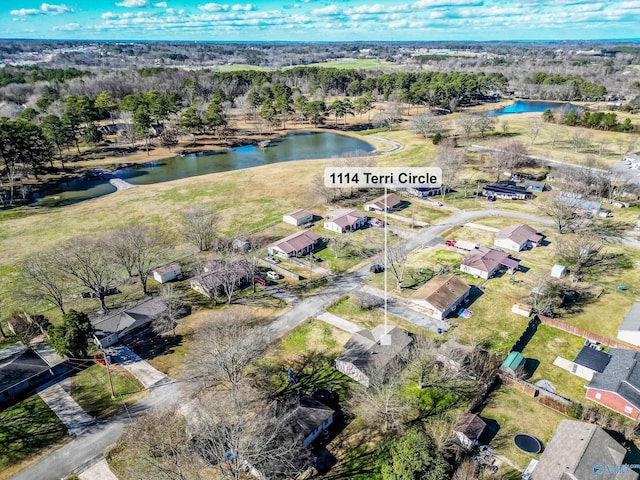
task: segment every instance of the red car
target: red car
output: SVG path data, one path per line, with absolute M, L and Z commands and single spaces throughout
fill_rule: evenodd
M 454 240 L 446 240 L 445 243 L 446 247 L 447 246 L 455 247 L 456 243 L 456 241 Z

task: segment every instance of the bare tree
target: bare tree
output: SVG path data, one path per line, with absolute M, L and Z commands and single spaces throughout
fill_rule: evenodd
M 50 253 L 36 253 L 29 257 L 22 265 L 22 272 L 24 280 L 22 283 L 22 293 L 26 298 L 39 301 L 43 300 L 58 308 L 64 316 L 65 312 L 64 305 L 64 297 L 68 290 L 69 279 L 63 274 L 55 268 L 55 263 Z
M 526 276 L 532 292 L 530 298 L 531 305 L 536 313 L 546 316 L 553 316 L 555 312 L 562 304 L 562 289 L 561 282 L 549 276 L 548 272 L 537 270 Z
M 589 139 L 591 135 L 590 134 L 587 129 L 577 127 L 573 129 L 570 138 L 572 144 L 576 153 L 580 152 L 588 147 L 590 143 Z
M 223 293 L 227 296 L 227 304 L 231 304 L 233 296 L 239 287 L 245 283 L 246 279 L 250 278 L 252 282 L 254 280 L 250 276 L 251 268 L 249 263 L 244 259 L 236 259 L 234 260 L 226 261 L 222 266 L 220 278 Z
M 188 242 L 194 245 L 201 251 L 209 250 L 213 246 L 216 235 L 216 227 L 219 221 L 218 216 L 210 206 L 202 205 L 195 205 L 184 211 L 182 219 L 182 235 Z
M 192 442 L 195 450 L 207 464 L 217 469 L 223 479 L 238 480 L 246 477 L 248 471 L 253 477 L 274 479 L 294 478 L 309 467 L 310 456 L 307 450 L 302 447 L 302 442 L 292 427 L 294 420 L 287 411 L 281 412 L 273 405 L 268 405 L 261 401 L 258 393 L 246 388 L 225 395 L 203 400 L 196 410 L 193 426 Z
M 476 118 L 474 115 L 466 114 L 461 114 L 456 121 L 458 129 L 462 131 L 465 139 L 470 139 L 472 134 L 475 127 Z
M 324 180 L 324 176 L 321 172 L 312 178 L 311 185 L 312 190 L 322 197 L 328 205 L 332 201 L 334 194 L 334 189 L 326 186 Z
M 133 478 L 161 478 L 169 480 L 189 480 L 199 478 L 199 470 L 202 469 L 201 463 L 193 450 L 189 436 L 185 428 L 184 418 L 173 407 L 165 410 L 152 411 L 138 418 L 127 430 L 125 434 L 111 452 L 112 455 L 124 452 L 135 456 L 137 462 L 126 462 L 124 467 L 128 477 Z
M 464 150 L 456 148 L 452 141 L 444 141 L 437 145 L 437 154 L 434 160 L 434 165 L 441 168 L 442 174 L 442 179 L 441 192 L 442 198 L 444 201 L 447 190 L 452 189 L 464 165 L 465 159 Z
M 434 115 L 429 112 L 425 112 L 416 115 L 412 118 L 409 124 L 409 130 L 426 138 L 431 134 L 434 134 L 442 131 L 442 125 L 439 119 Z
M 162 286 L 159 297 L 165 306 L 166 308 L 153 323 L 152 326 L 154 332 L 161 334 L 171 330 L 174 337 L 176 333 L 177 320 L 184 316 L 187 311 L 187 307 L 184 302 L 180 293 L 171 284 Z
M 53 268 L 57 268 L 64 273 L 75 278 L 98 298 L 103 311 L 108 311 L 105 301 L 105 297 L 117 278 L 117 271 L 110 256 L 107 252 L 103 242 L 99 239 L 86 237 L 78 237 L 68 241 L 55 248 L 51 255 L 53 263 Z
M 157 227 L 139 224 L 133 224 L 112 232 L 105 240 L 105 244 L 117 262 L 123 266 L 131 277 L 133 273 L 137 274 L 144 294 L 148 295 L 148 281 L 154 266 L 162 257 L 165 251 L 170 244 L 169 237 Z
M 492 168 L 496 176 L 496 181 L 499 181 L 503 172 L 507 171 L 511 174 L 512 170 L 529 162 L 527 155 L 527 149 L 520 141 L 510 140 L 499 145 L 496 150 L 492 151 L 490 156 L 492 164 Z
M 383 111 L 375 115 L 372 119 L 372 125 L 377 128 L 383 127 L 391 130 L 393 126 L 400 123 L 402 119 L 399 106 L 394 103 L 389 105 Z
M 342 252 L 349 244 L 349 239 L 346 235 L 340 234 L 331 238 L 330 241 L 335 258 L 339 258 Z
M 256 328 L 256 320 L 246 310 L 234 309 L 227 309 L 211 316 L 209 322 L 198 334 L 192 345 L 190 353 L 190 374 L 194 380 L 209 383 L 229 382 L 233 388 L 237 387 L 241 380 L 245 369 L 264 349 L 268 342 L 268 331 Z
M 401 246 L 392 246 L 387 249 L 386 258 L 387 256 L 387 267 L 388 269 L 396 280 L 396 289 L 402 290 L 405 278 L 405 274 L 408 252 Z
M 561 234 L 574 228 L 577 224 L 577 208 L 576 204 L 566 200 L 558 195 L 552 195 L 547 201 L 539 205 L 540 210 L 554 221 L 557 231 Z
M 494 129 L 496 123 L 495 118 L 483 115 L 477 115 L 474 123 L 475 129 L 477 129 L 480 134 L 481 138 L 484 138 L 485 133 Z
M 555 244 L 557 260 L 569 267 L 573 275 L 579 278 L 586 274 L 598 274 L 605 271 L 609 273 L 613 272 L 618 268 L 623 257 L 620 254 L 608 253 L 604 247 L 604 240 L 596 235 L 582 233 Z
M 533 145 L 541 129 L 544 122 L 541 117 L 536 117 L 528 120 L 526 126 L 530 141 L 530 144 Z

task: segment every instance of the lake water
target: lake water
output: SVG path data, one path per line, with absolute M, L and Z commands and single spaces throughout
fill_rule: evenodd
M 548 109 L 565 109 L 569 110 L 577 107 L 569 103 L 562 102 L 532 101 L 518 100 L 509 105 L 499 109 L 489 111 L 483 114 L 486 116 L 500 116 L 521 113 L 540 113 L 545 111 Z
M 274 141 L 266 148 L 251 145 L 233 148 L 223 152 L 209 152 L 201 154 L 190 154 L 113 171 L 114 176 L 136 185 L 146 185 L 184 178 L 297 160 L 330 158 L 360 151 L 370 153 L 375 149 L 372 145 L 359 139 L 328 132 L 305 132 L 286 135 Z M 45 206 L 58 206 L 75 203 L 115 192 L 116 188 L 104 179 L 86 179 L 82 178 L 63 183 L 55 192 L 48 192 L 41 197 L 34 196 L 34 204 Z

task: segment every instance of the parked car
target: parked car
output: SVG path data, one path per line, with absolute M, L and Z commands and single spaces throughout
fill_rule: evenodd
M 445 240 L 445 245 L 448 246 L 455 247 L 456 243 L 456 241 L 454 240 Z
M 431 200 L 429 203 L 435 206 L 443 206 L 443 203 L 440 202 L 435 200 Z
M 384 221 L 380 219 L 373 217 L 369 219 L 369 221 L 370 225 L 374 227 L 384 227 Z
M 265 260 L 275 264 L 278 264 L 282 262 L 277 258 L 273 256 L 269 255 L 268 254 L 265 258 Z
M 263 277 L 255 276 L 254 278 L 254 282 L 256 285 L 265 286 L 266 286 L 267 282 Z
M 277 272 L 273 271 L 268 271 L 266 274 L 269 278 L 274 280 L 278 280 L 280 279 L 280 275 Z

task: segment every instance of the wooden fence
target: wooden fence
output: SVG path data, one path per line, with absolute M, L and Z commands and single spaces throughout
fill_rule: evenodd
M 563 321 L 539 315 L 535 316 L 541 323 L 581 337 L 610 347 L 631 350 L 640 351 L 640 348 L 599 335 L 567 323 Z

